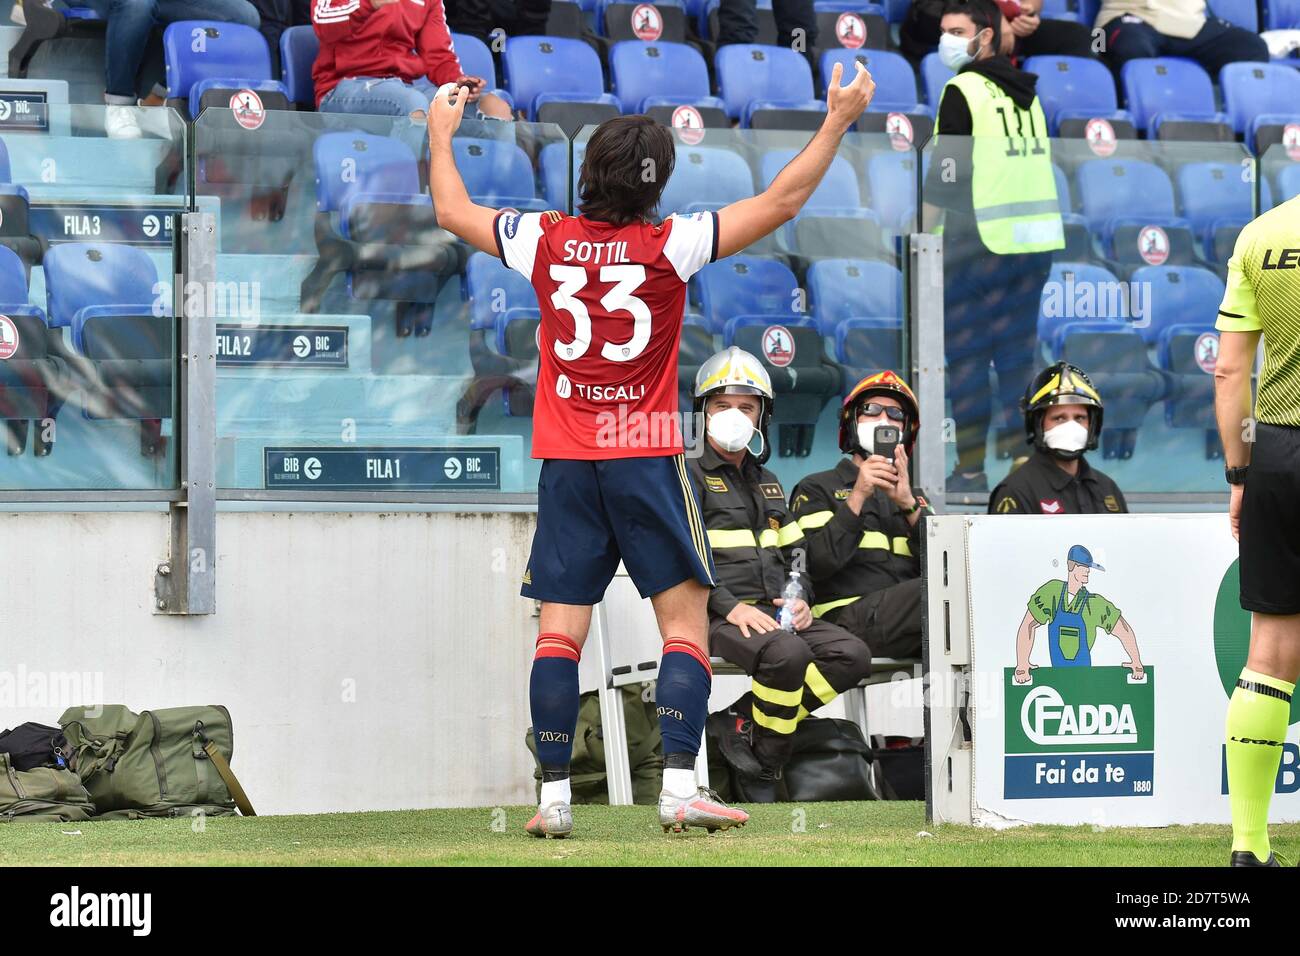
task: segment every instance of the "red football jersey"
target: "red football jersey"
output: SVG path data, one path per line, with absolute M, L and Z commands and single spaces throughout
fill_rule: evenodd
M 621 227 L 555 212 L 519 214 L 507 211 L 496 216 L 495 232 L 502 261 L 531 281 L 540 304 L 538 384 L 534 406 L 533 457 L 541 459 L 603 459 L 673 455 L 683 451 L 678 409 L 678 353 L 688 279 L 717 255 L 717 214 L 672 215 L 659 225 L 640 223 Z

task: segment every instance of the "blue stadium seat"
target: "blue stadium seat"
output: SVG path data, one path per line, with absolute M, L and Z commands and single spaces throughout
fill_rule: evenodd
M 1256 0 L 1214 0 L 1208 4 L 1210 13 L 1235 25 L 1254 33 L 1260 32 L 1258 11 Z M 1289 4 L 1283 0 L 1269 0 L 1268 6 L 1271 14 L 1281 14 L 1284 19 L 1289 17 L 1290 21 L 1286 26 L 1293 26 L 1300 23 L 1300 5 Z M 1284 27 L 1271 25 L 1268 29 L 1279 29 Z
M 1083 216 L 1075 212 L 1070 181 L 1062 169 L 1054 163 L 1053 168 L 1065 235 L 1066 247 L 1053 255 L 1061 262 L 1083 261 L 1092 257 L 1092 243 L 1087 221 Z
M 843 320 L 834 330 L 834 355 L 836 360 L 850 367 L 854 371 L 846 377 L 846 381 L 857 381 L 874 372 L 899 366 L 902 355 L 902 318 L 878 317 L 854 317 Z
M 1173 186 L 1163 169 L 1152 163 L 1138 160 L 1096 159 L 1082 163 L 1076 174 L 1081 211 L 1092 230 L 1115 259 L 1135 265 L 1142 262 L 1136 245 L 1148 226 L 1160 227 L 1168 241 L 1168 261 L 1172 264 L 1190 262 L 1195 243 L 1190 225 L 1185 219 L 1176 216 Z
M 684 395 L 689 396 L 697 370 L 715 351 L 713 334 L 707 322 L 700 315 L 688 314 L 684 317 L 679 347 L 678 359 L 679 367 L 679 386 Z M 683 409 L 689 407 L 689 402 L 682 404 Z
M 163 45 L 166 62 L 167 98 L 186 108 L 191 118 L 196 118 L 204 105 L 229 105 L 229 94 L 242 88 L 253 89 L 258 93 L 266 109 L 290 109 L 289 90 L 272 76 L 270 52 L 265 39 L 259 31 L 241 24 L 201 20 L 188 20 L 170 23 L 163 32 Z M 204 93 L 213 91 L 213 98 L 204 104 Z
M 680 0 L 657 0 L 643 5 L 654 8 L 650 10 L 639 9 L 643 4 L 637 0 L 598 0 L 595 15 L 596 32 L 599 36 L 607 37 L 613 42 L 637 40 L 644 36 L 651 42 L 684 42 L 687 38 L 687 11 Z
M 1300 194 L 1300 164 L 1288 164 L 1278 174 L 1278 195 L 1276 201 L 1277 205 Z
M 571 168 L 569 158 L 570 148 L 567 142 L 547 143 L 541 150 L 539 163 L 542 183 L 542 194 L 548 208 L 567 212 L 569 208 L 569 190 L 573 189 L 573 202 L 577 203 L 577 179 L 581 156 L 575 156 Z
M 885 6 L 888 19 L 891 24 L 901 24 L 905 18 L 910 4 L 909 0 L 885 0 L 884 6 Z
M 843 65 L 844 77 L 851 79 L 855 70 L 855 62 L 861 61 L 871 73 L 876 86 L 876 91 L 865 115 L 858 121 L 857 128 L 859 132 L 878 132 L 886 130 L 886 114 L 897 113 L 907 115 L 912 126 L 911 142 L 919 144 L 928 139 L 933 129 L 932 112 L 929 107 L 920 102 L 917 94 L 916 77 L 910 65 L 902 55 L 884 50 L 852 50 L 836 48 L 823 51 L 819 63 L 823 96 L 825 85 L 829 82 L 834 64 L 838 62 Z
M 1213 86 L 1209 75 L 1194 61 L 1180 58 L 1159 57 L 1133 59 L 1124 64 L 1121 76 L 1128 108 L 1138 128 L 1153 138 L 1172 138 L 1172 130 L 1161 131 L 1161 125 L 1170 123 L 1197 124 L 1192 128 L 1198 132 L 1207 124 L 1226 126 L 1226 117 L 1216 111 Z
M 798 286 L 794 274 L 780 261 L 737 255 L 704 266 L 697 274 L 703 316 L 715 334 L 723 334 L 727 321 L 739 315 L 757 315 L 769 317 L 770 321 L 790 322 L 802 317 L 796 310 L 798 303 Z
M 1167 329 L 1174 325 L 1191 323 L 1208 327 L 1213 326 L 1224 291 L 1224 282 L 1210 270 L 1193 266 L 1162 266 L 1144 266 L 1134 271 L 1130 281 L 1150 290 L 1149 295 L 1144 294 L 1149 312 L 1145 322 L 1137 323 L 1136 329 L 1148 345 L 1156 345 Z
M 1219 79 L 1223 94 L 1225 107 L 1235 132 L 1245 135 L 1247 146 L 1254 146 L 1260 138 L 1264 128 L 1284 126 L 1290 122 L 1300 121 L 1300 75 L 1294 67 L 1273 63 L 1240 62 L 1227 65 L 1220 70 Z
M 702 146 L 688 146 L 679 143 L 676 147 L 676 156 L 673 173 L 666 186 L 659 205 L 660 210 L 665 216 L 674 212 L 690 213 L 705 210 L 715 210 L 728 204 L 754 195 L 752 174 L 748 165 L 738 153 L 726 148 Z
M 315 91 L 312 70 L 319 48 L 319 40 L 312 25 L 301 25 L 288 28 L 281 34 L 280 45 L 282 80 L 293 102 L 309 109 L 315 109 Z
M 48 328 L 44 310 L 29 303 L 26 267 L 18 255 L 8 248 L 0 246 L 0 312 L 12 322 L 17 335 L 17 343 L 7 342 L 15 349 L 0 365 L 0 425 L 5 435 L 8 455 L 16 455 L 25 450 L 29 422 L 51 418 L 51 409 L 57 412 L 63 390 L 58 387 L 59 369 L 50 359 L 51 337 L 59 335 Z M 38 454 L 43 454 L 48 447 L 39 430 L 34 430 Z
M 643 112 L 651 105 L 693 104 L 721 107 L 721 102 L 711 96 L 707 66 L 698 50 L 686 44 L 662 42 L 647 43 L 632 40 L 614 43 L 609 56 L 613 90 L 625 113 Z
M 487 81 L 488 89 L 495 89 L 500 86 L 497 79 L 495 63 L 491 51 L 479 38 L 467 34 L 451 33 L 453 47 L 465 75 L 482 77 Z
M 532 362 L 538 359 L 537 333 L 540 323 L 540 310 L 536 307 L 515 307 L 498 314 L 496 324 L 496 344 L 499 354 L 513 358 L 522 362 Z M 510 409 L 507 396 L 507 415 Z
M 1182 200 L 1183 213 L 1204 243 L 1205 257 L 1210 262 L 1226 261 L 1218 255 L 1226 246 L 1229 252 L 1236 235 L 1244 225 L 1254 217 L 1254 183 L 1245 181 L 1242 166 L 1234 163 L 1188 163 L 1178 169 L 1178 190 Z M 1261 211 L 1273 207 L 1271 189 L 1266 178 L 1260 180 Z
M 1103 267 L 1085 262 L 1061 261 L 1054 262 L 1042 292 L 1037 323 L 1038 340 L 1053 350 L 1059 347 L 1066 326 L 1082 318 L 1093 321 L 1112 322 L 1124 328 L 1130 316 L 1130 301 L 1117 277 Z
M 531 283 L 517 272 L 509 268 L 497 257 L 483 252 L 477 252 L 468 259 L 466 270 L 466 293 L 470 306 L 470 330 L 495 330 L 498 316 L 513 308 L 538 308 L 537 299 Z
M 400 140 L 359 132 L 343 131 L 323 134 L 315 141 L 313 153 L 315 166 L 317 207 L 319 212 L 338 212 L 356 196 L 367 194 L 417 195 L 421 192 L 415 154 Z
M 786 225 L 778 234 L 788 254 L 811 258 L 828 258 L 882 254 L 880 235 L 881 216 L 862 206 L 857 175 L 851 164 L 843 156 L 836 156 L 825 176 L 794 221 Z M 760 181 L 766 189 L 797 151 L 790 149 L 776 149 L 763 154 L 760 163 Z
M 548 36 L 520 36 L 507 39 L 502 59 L 506 87 L 518 108 L 525 110 L 530 120 L 535 120 L 540 107 L 547 102 L 616 102 L 605 94 L 600 60 L 594 49 L 583 41 L 569 38 Z
M 1293 29 L 1300 26 L 1300 0 L 1267 0 L 1264 5 L 1265 9 L 1265 30 Z M 1224 0 L 1217 0 L 1213 6 L 1217 9 Z M 1245 0 L 1237 0 L 1237 5 L 1245 5 Z M 1216 15 L 1224 16 L 1223 12 Z
M 513 142 L 463 137 L 453 139 L 453 151 L 467 190 L 475 202 L 499 208 L 512 207 L 522 211 L 541 211 L 548 208 L 546 201 L 537 197 L 534 171 L 527 154 Z
M 752 119 L 752 103 L 761 102 L 774 109 L 778 103 L 793 109 L 806 107 L 815 102 L 811 70 L 806 59 L 801 55 L 787 48 L 752 44 L 733 44 L 721 48 L 715 56 L 719 91 L 729 118 L 743 120 L 746 126 Z
M 749 329 L 753 330 L 764 329 L 778 323 L 792 331 L 799 329 L 806 330 L 806 334 L 799 337 L 808 342 L 819 342 L 820 334 L 810 318 L 798 317 L 791 319 L 763 314 L 745 314 L 732 316 L 726 322 L 722 332 L 724 348 L 738 343 L 737 340 L 743 330 Z M 810 350 L 805 348 L 796 348 L 796 355 L 802 353 L 806 356 L 811 350 L 816 357 L 816 362 L 820 363 L 821 349 Z
M 813 4 L 818 34 L 816 49 L 823 50 L 847 49 L 852 50 L 872 49 L 885 50 L 891 46 L 891 32 L 885 8 L 881 5 L 863 0 L 819 0 Z
M 1086 14 L 1078 0 L 1044 0 L 1040 13 L 1040 16 L 1044 19 L 1064 20 L 1079 23 L 1085 23 L 1084 18 Z M 1086 22 L 1087 26 L 1091 27 L 1091 22 Z
M 903 303 L 902 275 L 897 268 L 885 262 L 850 259 L 828 259 L 812 263 L 807 274 L 809 305 L 823 336 L 832 336 L 843 321 L 855 317 L 886 318 L 901 322 Z
M 933 110 L 937 110 L 940 103 L 942 91 L 948 81 L 956 74 L 941 61 L 937 52 L 928 53 L 922 60 L 921 67 L 921 78 L 927 101 Z
M 1120 136 L 1133 127 L 1130 113 L 1119 110 L 1112 74 L 1105 66 L 1095 59 L 1069 56 L 1034 56 L 1025 60 L 1024 69 L 1038 76 L 1037 91 L 1052 135 L 1080 135 L 1084 123 L 1093 118 L 1107 118 Z M 1067 133 L 1060 132 L 1064 121 L 1069 128 Z
M 871 197 L 870 208 L 876 211 L 883 225 L 901 232 L 910 231 L 915 219 L 917 186 L 916 155 L 914 151 L 881 153 L 873 154 L 867 164 L 867 180 Z

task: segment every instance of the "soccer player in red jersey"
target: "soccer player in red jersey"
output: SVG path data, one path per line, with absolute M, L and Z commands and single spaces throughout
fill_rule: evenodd
M 525 276 L 536 288 L 541 309 L 539 371 L 534 413 L 533 456 L 544 460 L 538 485 L 538 522 L 521 593 L 542 602 L 540 630 L 530 683 L 530 702 L 543 782 L 538 812 L 525 829 L 536 836 L 566 837 L 571 831 L 569 764 L 579 705 L 578 661 L 593 611 L 622 560 L 642 597 L 650 597 L 665 644 L 655 696 L 666 761 L 658 817 L 666 832 L 697 825 L 711 831 L 745 823 L 749 816 L 696 785 L 694 772 L 711 690 L 706 602 L 714 582 L 709 544 L 685 466 L 677 406 L 677 358 L 688 279 L 706 263 L 742 251 L 795 217 L 827 172 L 843 135 L 871 101 L 875 84 L 860 62 L 852 82 L 841 86 L 842 66 L 834 65 L 823 126 L 763 193 L 711 212 L 652 221 L 676 157 L 672 133 L 645 115 L 622 116 L 600 124 L 588 143 L 578 183 L 582 214 L 502 212 L 470 202 L 450 146 L 467 101 L 467 89 L 439 91 L 428 113 L 431 194 L 440 225 Z

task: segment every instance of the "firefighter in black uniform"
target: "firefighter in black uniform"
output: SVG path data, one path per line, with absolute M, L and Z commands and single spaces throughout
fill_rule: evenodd
M 808 563 L 817 600 L 811 611 L 818 619 L 839 625 L 865 641 L 874 657 L 919 657 L 921 650 L 921 575 L 919 549 L 922 516 L 930 511 L 924 494 L 911 488 L 907 462 L 919 427 L 919 406 L 910 388 L 892 371 L 883 371 L 861 380 L 846 398 L 840 414 L 839 445 L 849 455 L 836 468 L 808 476 L 795 488 L 791 506 L 807 541 Z M 892 461 L 874 452 L 876 429 L 883 424 L 897 427 L 901 438 Z
M 710 652 L 743 668 L 753 678 L 750 692 L 732 706 L 728 731 L 721 742 L 726 757 L 739 774 L 743 799 L 753 802 L 773 802 L 778 798 L 781 770 L 790 758 L 796 726 L 806 716 L 870 674 L 869 649 L 850 633 L 813 618 L 806 599 L 793 600 L 787 609 L 781 593 L 804 565 L 803 534 L 786 507 L 785 493 L 776 475 L 761 466 L 768 456 L 766 429 L 772 413 L 773 392 L 767 372 L 755 357 L 734 346 L 706 360 L 697 373 L 694 394 L 696 413 L 704 412 L 707 436 L 700 456 L 689 461 L 689 475 L 699 497 L 718 582 L 709 597 Z M 778 622 L 783 610 L 790 612 L 789 630 Z M 757 455 L 748 449 L 757 433 L 761 444 Z M 807 595 L 806 575 L 800 575 L 801 586 Z
M 1040 372 L 1030 385 L 1021 404 L 1028 441 L 1035 448 L 1031 456 L 1000 483 L 989 498 L 989 514 L 1049 514 L 1128 513 L 1125 498 L 1113 479 L 1088 464 L 1083 453 L 1098 447 L 1103 418 L 1103 404 L 1099 394 L 1083 370 L 1062 361 Z

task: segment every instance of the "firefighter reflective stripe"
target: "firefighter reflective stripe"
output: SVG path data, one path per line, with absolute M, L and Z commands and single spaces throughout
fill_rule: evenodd
M 764 728 L 779 734 L 789 734 L 793 733 L 799 722 L 808 715 L 808 711 L 800 705 L 795 717 L 791 718 L 780 718 L 767 715 L 756 704 L 751 707 L 754 722 Z
M 859 548 L 891 550 L 890 538 L 885 533 L 868 531 L 864 532 L 859 544 Z M 892 551 L 896 554 L 908 557 L 912 556 L 908 539 L 904 537 L 893 537 L 892 542 Z
M 1064 248 L 1064 233 L 1051 155 L 1047 125 L 1040 101 L 1036 97 L 1027 108 L 1019 107 L 999 84 L 979 74 L 968 72 L 953 77 L 947 83 L 958 88 L 966 101 L 972 118 L 971 147 L 972 166 L 971 183 L 972 208 L 981 240 L 989 251 L 1001 255 L 1049 251 Z
M 852 597 L 836 600 L 813 606 L 811 610 L 814 617 L 819 618 L 829 611 L 839 607 L 847 605 L 859 599 L 860 595 Z
M 721 549 L 745 547 L 757 547 L 758 543 L 752 531 L 747 529 L 731 530 L 709 529 L 707 533 L 710 546 L 715 549 Z
M 759 534 L 758 542 L 761 547 L 784 547 L 803 539 L 803 533 L 797 524 L 791 523 L 781 527 L 779 531 L 772 529 L 765 529 Z
M 799 527 L 803 530 L 810 530 L 819 528 L 825 525 L 834 515 L 834 511 L 826 510 L 828 511 L 815 512 L 802 516 L 798 520 Z
M 786 691 L 768 687 L 755 680 L 752 683 L 752 692 L 756 698 L 780 706 L 787 706 L 791 707 L 799 705 L 803 695 L 802 688 Z
M 805 682 L 809 690 L 824 704 L 828 704 L 837 696 L 837 692 L 832 688 L 814 662 L 810 662 L 807 668 L 805 676 Z

